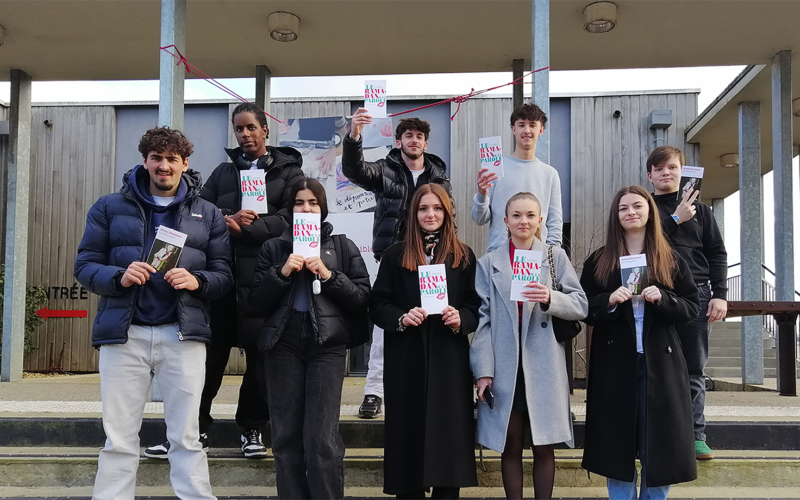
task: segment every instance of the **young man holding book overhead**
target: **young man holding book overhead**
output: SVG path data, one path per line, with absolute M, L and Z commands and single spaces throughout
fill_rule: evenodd
M 180 131 L 163 127 L 148 130 L 138 145 L 145 162 L 124 175 L 121 191 L 100 198 L 89 211 L 84 235 L 79 245 L 74 271 L 75 278 L 90 291 L 101 296 L 92 334 L 92 345 L 98 348 L 104 428 L 107 440 L 100 453 L 93 495 L 95 499 L 133 499 L 139 458 L 139 432 L 146 400 L 153 376 L 157 379 L 164 401 L 164 414 L 170 446 L 171 485 L 180 499 L 212 499 L 206 455 L 199 441 L 198 418 L 199 401 L 203 387 L 206 346 L 211 336 L 208 320 L 209 302 L 226 294 L 233 284 L 230 269 L 228 231 L 224 218 L 215 206 L 199 197 L 200 175 L 187 167 L 193 147 Z M 167 232 L 182 245 L 177 262 L 171 269 L 167 261 L 158 272 L 144 260 L 161 245 Z
M 698 289 L 700 301 L 700 312 L 694 320 L 685 324 L 676 324 L 688 370 L 692 402 L 696 458 L 702 460 L 713 459 L 713 452 L 706 443 L 704 410 L 705 402 L 705 382 L 704 369 L 708 360 L 708 342 L 711 323 L 725 318 L 727 311 L 727 254 L 722 236 L 710 208 L 698 200 L 699 192 L 694 189 L 678 194 L 685 157 L 680 149 L 670 146 L 660 146 L 651 153 L 646 164 L 648 178 L 654 187 L 654 196 L 664 231 L 673 247 L 689 266 Z

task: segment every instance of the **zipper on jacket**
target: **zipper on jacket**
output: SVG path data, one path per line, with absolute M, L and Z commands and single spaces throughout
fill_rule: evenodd
M 178 330 L 177 335 L 180 341 L 183 341 L 184 339 L 184 337 L 180 331 L 179 332 Z

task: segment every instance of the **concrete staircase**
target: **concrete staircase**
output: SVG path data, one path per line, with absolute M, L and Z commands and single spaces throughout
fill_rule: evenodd
M 709 360 L 705 372 L 707 376 L 714 378 L 740 378 L 742 374 L 741 349 L 741 322 L 721 321 L 713 324 L 709 340 Z M 775 340 L 768 335 L 767 330 L 763 330 L 763 337 L 765 377 L 772 378 L 776 377 L 776 359 Z

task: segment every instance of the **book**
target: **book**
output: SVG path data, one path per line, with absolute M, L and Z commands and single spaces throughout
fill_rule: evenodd
M 320 257 L 321 235 L 321 214 L 313 213 L 294 213 L 293 226 L 293 252 L 304 257 Z
M 364 106 L 372 117 L 373 119 L 378 118 L 383 119 L 387 117 L 386 107 L 386 80 L 366 80 L 364 87 Z
M 516 249 L 514 255 L 514 259 L 512 263 L 511 300 L 525 302 L 529 301 L 522 294 L 528 284 L 534 282 L 541 282 L 541 267 L 542 251 L 524 250 Z
M 504 177 L 502 150 L 502 137 L 497 136 L 479 139 L 479 143 L 480 169 L 486 168 L 491 172 L 496 173 L 498 177 Z
M 642 290 L 649 286 L 649 281 L 647 271 L 646 254 L 634 254 L 636 255 L 620 256 L 620 264 L 622 281 L 622 285 L 626 287 L 635 295 L 641 295 Z
M 429 314 L 441 314 L 444 309 L 448 306 L 448 300 L 445 264 L 436 264 L 434 265 L 426 265 L 418 267 L 421 299 L 421 307 L 426 310 Z
M 159 273 L 164 273 L 176 267 L 178 260 L 187 238 L 187 234 L 163 226 L 159 226 L 156 233 L 154 241 L 146 261 L 149 264 Z
M 264 215 L 268 213 L 267 197 L 265 181 L 266 172 L 261 169 L 252 169 L 250 170 L 244 170 L 240 171 L 240 176 L 242 199 L 241 208 L 244 210 L 252 210 L 260 215 Z
M 682 169 L 682 174 L 680 179 L 678 192 L 676 198 L 680 201 L 686 192 L 699 191 L 701 186 L 702 180 L 704 173 L 704 168 L 695 166 L 684 166 Z

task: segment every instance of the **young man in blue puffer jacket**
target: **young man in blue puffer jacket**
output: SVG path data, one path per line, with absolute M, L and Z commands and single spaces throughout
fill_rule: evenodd
M 104 429 L 107 437 L 105 446 L 100 453 L 93 499 L 133 499 L 139 455 L 139 432 L 148 391 L 154 374 L 164 398 L 164 412 L 170 446 L 171 484 L 180 499 L 213 499 L 209 479 L 207 459 L 199 440 L 198 411 L 204 378 L 206 344 L 210 341 L 209 302 L 225 295 L 233 286 L 227 224 L 215 206 L 199 197 L 200 174 L 187 168 L 193 146 L 180 131 L 163 127 L 147 131 L 138 145 L 145 162 L 125 174 L 121 191 L 100 198 L 89 211 L 84 235 L 78 249 L 73 275 L 84 287 L 101 296 L 92 334 L 92 345 L 100 349 L 99 358 Z M 160 225 L 188 235 L 176 266 L 165 273 L 157 272 L 146 260 Z

